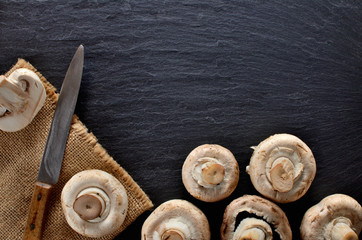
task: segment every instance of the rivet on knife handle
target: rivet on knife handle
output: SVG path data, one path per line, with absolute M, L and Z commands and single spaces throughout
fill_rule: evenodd
M 41 240 L 43 221 L 45 218 L 46 209 L 49 196 L 53 185 L 57 183 L 60 173 L 63 158 L 72 118 L 76 104 L 82 75 L 84 58 L 84 49 L 82 45 L 80 45 L 77 50 L 72 59 L 64 79 L 54 114 L 44 151 L 38 174 L 38 176 L 33 195 L 24 236 L 24 240 Z
M 36 182 L 35 187 L 33 194 L 28 218 L 25 231 L 24 239 L 41 239 L 43 220 L 44 215 L 46 210 L 46 207 L 52 186 L 51 185 L 39 182 Z

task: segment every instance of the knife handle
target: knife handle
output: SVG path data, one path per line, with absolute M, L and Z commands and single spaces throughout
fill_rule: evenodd
M 30 211 L 28 216 L 27 223 L 25 230 L 24 240 L 39 240 L 41 239 L 43 223 L 44 215 L 46 207 L 51 190 L 52 186 L 48 184 L 37 181 L 35 184 L 35 188 L 33 194 L 30 207 Z

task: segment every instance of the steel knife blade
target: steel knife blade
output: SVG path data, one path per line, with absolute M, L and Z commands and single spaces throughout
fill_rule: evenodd
M 25 231 L 24 239 L 41 239 L 42 230 L 44 215 L 52 186 L 57 183 L 59 177 L 71 123 L 78 96 L 83 69 L 84 57 L 84 48 L 81 44 L 78 48 L 71 61 L 63 82 L 51 125 L 48 136 L 39 170 L 37 180 L 31 201 L 29 214 Z

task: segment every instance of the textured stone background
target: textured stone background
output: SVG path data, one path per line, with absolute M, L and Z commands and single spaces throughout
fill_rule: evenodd
M 224 209 L 232 200 L 244 194 L 257 194 L 244 170 L 252 154 L 251 147 L 274 133 L 291 133 L 301 138 L 313 150 L 317 163 L 317 175 L 310 189 L 304 197 L 293 203 L 279 205 L 289 217 L 295 239 L 299 239 L 299 225 L 305 211 L 331 193 L 345 193 L 362 202 L 362 2 L 337 0 L 317 1 L 253 1 L 249 0 L 231 1 L 202 0 L 194 1 L 117 1 L 14 1 L 0 1 L 0 72 L 4 74 L 21 57 L 29 61 L 54 85 L 59 88 L 73 53 L 81 42 L 85 47 L 85 68 L 76 113 L 113 157 L 126 169 L 150 197 L 156 206 L 169 199 L 180 198 L 189 200 L 203 210 L 209 219 L 214 239 L 218 239 Z M 230 197 L 218 203 L 203 203 L 191 197 L 182 185 L 181 170 L 184 159 L 192 149 L 203 143 L 216 143 L 228 148 L 234 153 L 241 170 L 239 186 Z M 141 226 L 150 212 L 146 212 L 116 239 L 139 239 Z

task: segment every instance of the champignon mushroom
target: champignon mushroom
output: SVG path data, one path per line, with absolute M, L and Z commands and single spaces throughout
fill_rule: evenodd
M 233 155 L 229 150 L 219 145 L 213 144 L 204 144 L 194 149 L 187 157 L 183 165 L 182 172 L 182 180 L 185 187 L 192 196 L 200 200 L 207 202 L 215 202 L 223 199 L 229 196 L 235 189 L 238 183 L 239 177 L 239 169 L 238 164 Z
M 231 202 L 227 207 L 225 211 L 221 228 L 221 240 L 269 240 L 273 239 L 274 230 L 279 235 L 281 240 L 292 240 L 292 232 L 287 218 L 284 212 L 274 203 L 261 197 L 252 195 L 245 195 Z M 245 217 L 239 219 L 240 215 Z M 241 219 L 240 223 L 236 222 Z
M 4 131 L 11 132 L 17 131 L 22 129 L 28 125 L 31 122 L 43 105 L 46 97 L 45 89 L 37 74 L 30 70 L 25 68 L 21 68 L 14 71 L 8 78 L 2 75 L 0 77 L 0 129 Z
M 71 227 L 77 232 L 82 235 L 90 237 L 100 237 L 113 232 L 120 228 L 126 216 L 128 205 L 128 200 L 125 188 L 123 186 L 117 179 L 108 173 L 100 170 L 86 170 L 76 174 L 67 182 L 62 191 L 61 197 L 62 207 L 66 220 Z
M 315 176 L 316 170 L 316 164 L 312 152 L 304 142 L 295 136 L 288 134 L 276 134 L 263 141 L 256 147 L 254 147 L 254 152 L 246 169 L 247 172 L 250 176 L 252 183 L 258 192 L 268 198 L 280 203 L 288 203 L 299 199 L 307 192 Z
M 300 228 L 301 238 L 305 240 L 358 240 L 358 236 L 362 228 L 362 207 L 357 201 L 348 195 L 340 194 L 333 194 L 323 199 L 317 204 L 307 210 L 303 218 Z
M 143 224 L 141 232 L 141 240 L 190 240 L 188 239 L 206 240 L 210 240 L 210 230 L 208 220 L 201 210 L 192 204 L 185 200 L 180 200 L 176 199 L 165 202 L 153 211 Z

